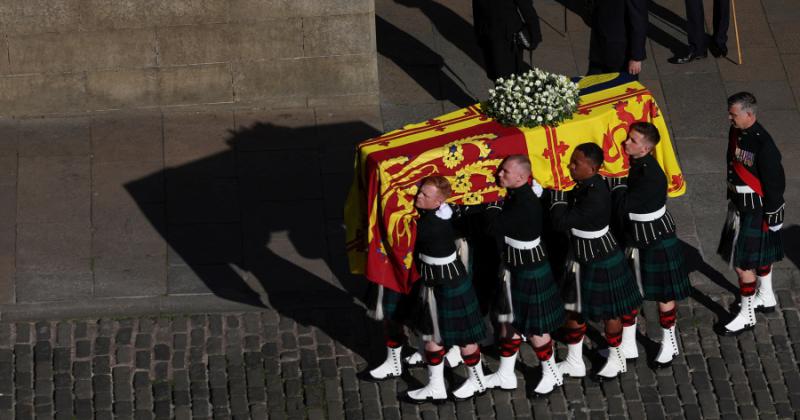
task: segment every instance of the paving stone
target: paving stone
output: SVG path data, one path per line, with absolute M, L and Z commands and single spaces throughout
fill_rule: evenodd
M 136 333 L 135 346 L 136 349 L 146 349 L 152 347 L 152 336 L 149 334 L 144 334 L 141 333 L 137 334 Z
M 765 390 L 763 391 L 758 391 L 754 392 L 756 406 L 757 406 L 760 412 L 767 412 L 774 411 L 774 405 L 770 396 L 770 392 Z
M 789 418 L 794 415 L 794 411 L 789 403 L 775 403 L 776 412 L 777 416 L 781 418 Z
M 714 380 L 713 383 L 714 388 L 714 392 L 717 397 L 721 399 L 729 398 L 733 398 L 733 392 L 730 383 L 725 380 Z
M 744 419 L 754 419 L 758 418 L 758 411 L 755 406 L 747 405 L 742 405 L 739 407 L 741 418 Z
M 124 364 L 129 364 L 133 362 L 134 352 L 132 347 L 126 345 L 124 346 L 120 346 L 116 348 L 116 353 L 115 358 L 117 363 Z

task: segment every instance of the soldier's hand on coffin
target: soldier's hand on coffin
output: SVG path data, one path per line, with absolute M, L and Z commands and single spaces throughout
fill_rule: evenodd
M 480 204 L 471 205 L 461 204 L 450 204 L 451 208 L 452 208 L 454 213 L 454 217 L 458 218 L 478 214 L 484 212 L 491 203 L 484 203 Z
M 543 193 L 542 198 L 545 202 L 550 204 L 550 208 L 551 207 L 556 204 L 561 203 L 567 204 L 566 191 L 561 190 L 547 189 L 543 189 Z
M 497 212 L 502 210 L 502 201 L 493 201 L 495 202 L 487 203 L 486 206 L 485 211 L 488 212 Z
M 610 190 L 613 191 L 620 188 L 627 188 L 627 177 L 604 177 L 605 180 Z
M 450 207 L 452 208 L 453 212 L 453 218 L 458 219 L 466 215 L 468 211 L 468 209 L 466 205 L 458 204 L 452 204 L 451 202 Z
M 535 194 L 538 198 L 542 198 L 542 197 L 544 190 L 541 184 L 538 183 L 535 178 L 531 180 L 532 191 L 533 190 Z

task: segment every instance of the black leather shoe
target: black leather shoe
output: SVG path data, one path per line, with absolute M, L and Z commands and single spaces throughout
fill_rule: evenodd
M 664 363 L 654 361 L 652 367 L 655 369 L 664 369 L 669 367 L 672 366 L 672 361 L 671 361 Z
M 714 57 L 727 57 L 728 51 L 727 46 L 723 45 L 724 46 L 719 46 L 715 44 L 710 44 L 709 49 L 711 53 Z
M 693 53 L 695 52 L 691 52 L 686 55 L 681 57 L 675 57 L 673 62 L 676 64 L 685 64 L 690 62 L 696 60 L 707 58 L 707 53 L 699 54 Z
M 737 336 L 747 331 L 754 329 L 755 325 L 748 325 L 741 329 L 736 331 L 728 330 L 723 324 L 719 323 L 713 326 L 712 328 L 714 332 L 721 336 L 725 336 L 730 337 Z

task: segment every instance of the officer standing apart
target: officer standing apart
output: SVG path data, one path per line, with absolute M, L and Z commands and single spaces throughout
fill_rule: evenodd
M 534 49 L 542 40 L 539 18 L 533 5 L 533 0 L 472 0 L 474 27 L 477 40 L 483 54 L 485 67 L 488 78 L 495 82 L 498 78 L 506 78 L 513 74 L 519 74 L 531 69 L 523 60 L 523 48 Z M 526 37 L 528 44 L 527 48 L 519 38 L 520 34 Z
M 622 178 L 609 178 L 617 215 L 625 227 L 624 240 L 637 282 L 645 300 L 658 302 L 659 320 L 662 330 L 661 347 L 655 359 L 655 366 L 666 367 L 679 352 L 677 341 L 676 322 L 676 301 L 688 298 L 690 291 L 690 282 L 684 264 L 682 247 L 676 236 L 674 220 L 666 207 L 667 195 L 667 180 L 664 172 L 651 152 L 661 139 L 658 129 L 650 122 L 636 122 L 631 125 L 627 138 L 623 143 L 624 150 L 628 154 L 630 166 L 626 184 L 618 181 Z M 627 358 L 637 358 L 635 313 L 623 318 L 623 329 L 622 350 Z
M 728 97 L 728 113 L 731 124 L 727 154 L 727 173 L 729 209 L 718 250 L 720 254 L 736 271 L 740 285 L 741 303 L 739 312 L 720 332 L 726 335 L 736 335 L 755 326 L 756 321 L 754 310 L 773 311 L 776 303 L 772 287 L 772 264 L 782 259 L 784 255 L 780 234 L 784 218 L 784 204 L 785 176 L 781 161 L 781 155 L 770 135 L 757 120 L 757 99 L 749 92 L 740 92 Z

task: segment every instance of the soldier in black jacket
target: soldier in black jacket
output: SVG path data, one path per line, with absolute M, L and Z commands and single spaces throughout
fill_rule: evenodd
M 585 376 L 585 367 L 582 357 L 582 346 L 586 318 L 604 322 L 609 351 L 605 365 L 597 374 L 598 379 L 614 378 L 627 370 L 625 358 L 620 349 L 622 330 L 621 316 L 629 313 L 640 305 L 642 300 L 624 256 L 609 228 L 612 206 L 610 191 L 598 173 L 603 161 L 603 153 L 599 146 L 593 143 L 585 143 L 576 147 L 571 157 L 569 167 L 573 179 L 578 185 L 566 195 L 563 191 L 552 191 L 551 218 L 556 230 L 568 232 L 570 236 L 570 253 L 563 294 L 569 314 L 566 337 L 569 348 L 567 359 L 557 365 L 563 374 L 575 377 Z
M 480 349 L 476 343 L 484 338 L 486 332 L 467 266 L 458 255 L 455 242 L 456 238 L 452 223 L 453 210 L 445 201 L 452 191 L 448 180 L 441 176 L 430 176 L 422 181 L 415 203 L 420 215 L 417 221 L 415 248 L 415 258 L 419 273 L 421 307 L 417 327 L 425 344 L 426 359 L 428 367 L 429 382 L 425 387 L 405 392 L 404 399 L 410 402 L 440 401 L 448 398 L 443 375 L 445 346 L 461 346 L 461 354 L 470 376 L 453 394 L 459 400 L 486 391 L 482 367 Z
M 539 395 L 546 395 L 562 384 L 562 376 L 556 366 L 550 334 L 561 326 L 565 319 L 564 310 L 541 239 L 543 209 L 535 187 L 541 195 L 541 187 L 534 181 L 534 188 L 529 181 L 531 177 L 531 163 L 526 155 L 513 155 L 505 159 L 497 174 L 498 184 L 506 189 L 507 194 L 501 205 L 490 205 L 485 213 L 488 229 L 495 236 L 503 265 L 502 291 L 498 293 L 502 302 L 498 306 L 498 321 L 502 324 L 499 343 L 501 359 L 498 371 L 486 377 L 486 388 L 516 389 L 517 379 L 514 369 L 523 334 L 527 337 L 542 367 L 542 377 L 534 392 Z
M 646 57 L 646 40 L 648 21 L 648 8 L 649 0 L 595 0 L 592 12 L 592 28 L 590 42 L 590 59 L 588 75 L 613 72 L 627 72 L 633 75 L 638 75 L 641 70 L 642 62 Z
M 521 31 L 528 41 L 531 49 L 535 48 L 541 41 L 542 37 L 537 13 L 533 5 L 533 0 L 473 0 L 473 15 L 475 32 L 479 46 L 483 53 L 486 71 L 488 78 L 494 81 L 501 77 L 506 78 L 512 74 L 521 74 L 530 68 L 523 60 L 522 52 L 523 47 L 518 40 L 518 35 Z
M 753 328 L 756 322 L 754 311 L 758 309 L 768 312 L 774 310 L 776 303 L 772 287 L 771 265 L 784 256 L 780 233 L 784 218 L 784 204 L 785 177 L 780 153 L 768 132 L 756 120 L 757 101 L 749 92 L 741 92 L 728 97 L 728 108 L 731 124 L 727 154 L 727 173 L 729 208 L 718 251 L 723 258 L 734 268 L 738 275 L 741 297 L 740 312 L 721 330 L 723 334 L 734 335 Z
M 655 366 L 666 367 L 679 352 L 675 327 L 676 321 L 676 301 L 689 297 L 690 284 L 683 260 L 683 250 L 676 236 L 674 220 L 666 207 L 667 193 L 667 179 L 657 160 L 649 153 L 660 140 L 658 129 L 649 122 L 637 122 L 632 124 L 623 146 L 629 157 L 630 167 L 626 185 L 621 178 L 609 178 L 617 215 L 624 227 L 624 242 L 626 246 L 626 253 L 630 258 L 639 288 L 646 300 L 658 302 L 659 319 L 662 329 L 662 340 L 660 350 L 655 359 Z M 622 317 L 623 325 L 622 350 L 627 359 L 639 357 L 636 342 L 636 312 Z

